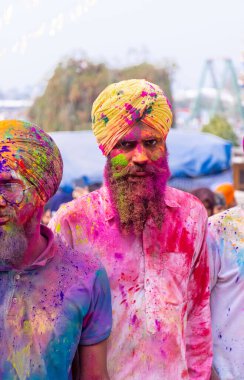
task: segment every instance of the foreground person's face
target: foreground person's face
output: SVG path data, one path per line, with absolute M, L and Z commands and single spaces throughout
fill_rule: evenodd
M 30 185 L 30 183 L 16 171 L 10 170 L 7 166 L 1 168 L 0 179 L 0 229 L 5 227 L 8 229 L 10 225 L 25 225 L 32 217 L 37 205 L 41 202 L 38 196 L 34 187 Z
M 161 134 L 154 129 L 138 121 L 134 126 L 129 133 L 127 133 L 111 151 L 109 157 L 112 166 L 113 178 L 116 179 L 126 176 L 129 181 L 136 181 L 139 179 L 145 178 L 154 174 L 160 174 L 161 170 L 163 170 L 163 164 L 166 154 L 166 150 L 165 143 Z

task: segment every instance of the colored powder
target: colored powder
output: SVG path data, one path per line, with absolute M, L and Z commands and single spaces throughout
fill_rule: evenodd
M 112 168 L 113 167 L 118 167 L 116 166 L 125 167 L 128 165 L 128 161 L 124 155 L 122 154 L 120 154 L 115 157 L 111 159 Z

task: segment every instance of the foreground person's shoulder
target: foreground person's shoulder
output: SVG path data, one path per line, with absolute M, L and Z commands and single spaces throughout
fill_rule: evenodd
M 168 186 L 166 187 L 165 196 L 166 202 L 174 202 L 176 205 L 181 206 L 192 205 L 199 207 L 204 209 L 204 207 L 199 199 L 192 194 L 188 192 L 180 190 L 179 189 Z
M 87 275 L 94 273 L 101 270 L 104 271 L 104 268 L 101 262 L 96 253 L 97 252 L 82 250 L 84 251 L 79 251 L 66 244 L 58 234 L 54 234 L 54 243 L 56 250 L 56 254 L 60 258 L 56 260 L 59 261 L 61 266 L 69 267 L 71 266 L 76 269 L 77 273 L 80 272 Z
M 74 218 L 78 218 L 85 214 L 89 209 L 89 213 L 91 211 L 91 207 L 93 204 L 94 208 L 101 203 L 102 193 L 101 189 L 95 191 L 82 196 L 60 206 L 60 207 L 53 217 L 49 225 L 50 229 L 51 228 L 56 224 L 61 221 L 69 220 Z
M 214 215 L 209 218 L 209 228 L 220 233 L 226 234 L 226 232 L 236 228 L 236 225 L 240 226 L 241 225 L 242 226 L 244 222 L 244 207 L 240 206 L 236 206 L 236 207 L 231 208 L 224 211 L 220 213 Z

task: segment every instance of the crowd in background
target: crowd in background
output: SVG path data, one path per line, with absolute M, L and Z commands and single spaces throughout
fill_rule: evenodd
M 66 203 L 81 196 L 82 196 L 99 188 L 102 186 L 102 182 L 90 182 L 88 176 L 83 176 L 73 181 L 72 185 L 66 185 L 60 186 L 56 194 L 49 200 L 45 206 L 43 215 L 42 219 L 42 223 L 46 225 L 48 224 L 52 217 L 62 204 Z

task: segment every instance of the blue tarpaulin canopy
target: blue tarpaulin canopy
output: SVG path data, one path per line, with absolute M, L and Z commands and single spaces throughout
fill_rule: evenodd
M 194 181 L 210 177 L 212 183 L 215 173 L 218 179 L 218 183 L 232 181 L 230 168 L 231 164 L 231 143 L 211 134 L 196 132 L 185 132 L 175 129 L 170 130 L 167 140 L 167 145 L 169 156 L 169 164 L 172 177 L 171 181 L 179 181 L 181 178 L 185 182 Z M 92 131 L 80 131 L 70 132 L 66 132 L 54 132 L 50 134 L 58 145 L 62 155 L 64 163 L 64 172 L 62 184 L 71 184 L 76 179 L 85 176 L 92 182 L 102 182 L 104 164 L 106 160 L 99 149 Z M 224 180 L 222 181 L 219 176 L 224 174 Z

